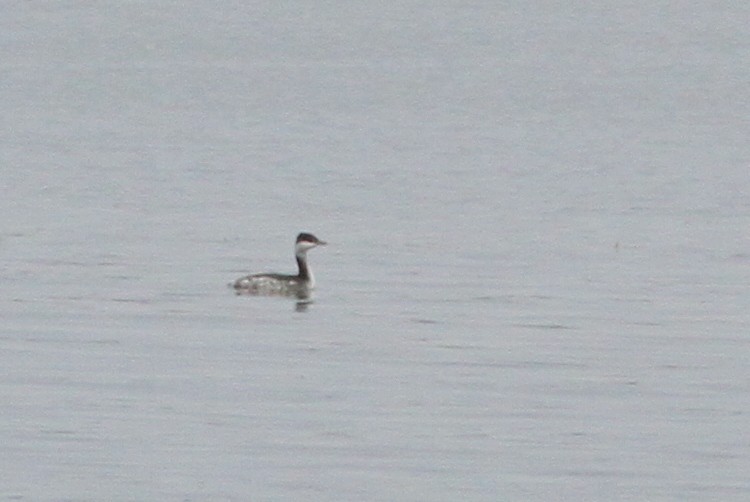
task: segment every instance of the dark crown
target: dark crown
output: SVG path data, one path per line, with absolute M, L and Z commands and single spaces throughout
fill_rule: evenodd
M 320 242 L 318 238 L 313 235 L 309 233 L 305 233 L 303 232 L 298 235 L 296 239 L 296 243 L 303 242 L 309 242 L 316 243 Z

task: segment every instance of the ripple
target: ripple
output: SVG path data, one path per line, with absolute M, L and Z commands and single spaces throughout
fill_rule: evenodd
M 517 323 L 512 326 L 534 329 L 555 330 L 573 330 L 577 328 L 561 324 L 553 323 L 549 324 L 535 323 Z

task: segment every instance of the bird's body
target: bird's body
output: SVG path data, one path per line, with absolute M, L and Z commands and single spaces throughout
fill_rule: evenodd
M 250 275 L 237 279 L 232 286 L 238 294 L 243 294 L 263 296 L 292 296 L 305 299 L 315 287 L 315 281 L 312 271 L 307 263 L 307 251 L 317 246 L 327 244 L 310 233 L 300 233 L 297 237 L 295 245 L 295 256 L 298 267 L 298 273 L 294 275 L 271 273 L 263 273 Z

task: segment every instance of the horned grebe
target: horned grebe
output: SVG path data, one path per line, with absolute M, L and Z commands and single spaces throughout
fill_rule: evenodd
M 310 233 L 301 233 L 296 237 L 295 252 L 298 269 L 298 275 L 288 275 L 272 273 L 265 273 L 249 275 L 238 279 L 232 284 L 238 294 L 243 294 L 269 296 L 295 296 L 299 298 L 307 298 L 315 285 L 313 273 L 307 263 L 307 251 L 317 246 L 327 244 Z

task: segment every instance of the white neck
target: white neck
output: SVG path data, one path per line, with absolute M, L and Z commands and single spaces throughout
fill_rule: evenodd
M 303 249 L 298 246 L 295 254 L 298 263 L 299 271 L 300 276 L 306 276 L 306 281 L 308 288 L 312 289 L 315 285 L 315 279 L 312 270 L 307 262 L 307 249 Z
M 307 265 L 308 275 L 308 280 L 307 284 L 309 289 L 313 289 L 315 286 L 315 278 L 312 270 L 309 265 Z

